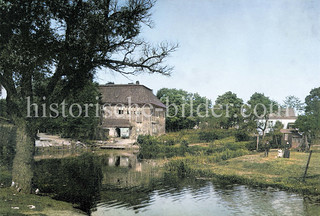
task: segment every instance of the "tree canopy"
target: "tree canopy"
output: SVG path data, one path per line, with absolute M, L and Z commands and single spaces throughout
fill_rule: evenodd
M 164 59 L 178 47 L 175 43 L 171 45 L 165 41 L 154 46 L 139 36 L 143 25 L 152 27 L 151 10 L 155 2 L 150 0 L 131 0 L 118 2 L 113 0 L 101 1 L 92 0 L 86 1 L 40 0 L 28 1 L 0 1 L 0 83 L 7 91 L 7 104 L 9 115 L 13 118 L 25 118 L 27 114 L 27 98 L 31 99 L 29 103 L 39 102 L 47 104 L 47 109 L 51 103 L 60 103 L 68 97 L 72 102 L 71 98 L 83 100 L 77 102 L 84 103 L 83 98 L 77 96 L 91 85 L 96 70 L 103 68 L 125 75 L 145 72 L 169 75 L 173 68 L 162 63 Z M 27 127 L 32 135 L 39 124 L 33 123 Z M 91 94 L 92 100 L 95 100 L 96 94 Z M 28 118 L 28 122 L 37 120 Z M 67 122 L 71 122 L 70 118 Z
M 269 116 L 269 115 L 278 111 L 278 107 L 277 103 L 269 98 L 262 93 L 257 93 L 256 91 L 250 98 L 248 102 L 250 106 L 250 110 L 251 114 L 249 118 L 250 118 L 250 121 L 255 121 L 258 129 L 262 131 L 264 137 L 268 124 Z
M 298 97 L 291 95 L 289 96 L 287 96 L 284 101 L 284 106 L 287 108 L 292 108 L 296 110 L 298 112 L 299 112 L 303 111 L 304 107 L 304 103 L 302 103 L 300 99 Z
M 17 126 L 17 151 L 13 167 L 13 180 L 20 183 L 23 191 L 30 191 L 32 174 L 31 168 L 35 133 L 38 125 L 38 119 L 32 118 L 27 118 L 27 97 L 30 103 L 41 101 L 45 96 L 47 104 L 60 103 L 70 95 L 75 95 L 92 83 L 96 70 L 103 68 L 125 75 L 130 74 L 137 74 L 143 72 L 169 75 L 173 68 L 162 63 L 177 47 L 176 43 L 171 45 L 165 41 L 154 45 L 140 37 L 142 26 L 152 26 L 151 10 L 156 1 L 151 0 L 129 0 L 125 1 L 107 0 L 68 1 L 62 0 L 2 0 L 0 4 L 0 83 L 7 91 L 6 104 L 9 115 Z
M 311 90 L 309 95 L 305 98 L 305 105 L 306 103 L 305 110 L 305 115 L 300 115 L 297 120 L 295 124 L 299 129 L 302 132 L 314 139 L 319 139 L 320 137 L 320 87 Z
M 177 130 L 193 128 L 200 120 L 199 116 L 205 116 L 207 111 L 206 108 L 210 109 L 211 105 L 211 101 L 205 97 L 201 96 L 197 93 L 190 93 L 181 89 L 174 89 L 162 88 L 157 92 L 157 96 L 167 107 L 167 108 L 166 129 L 170 131 L 175 131 Z
M 220 118 L 220 126 L 227 129 L 231 127 L 233 127 L 239 125 L 243 119 L 241 113 L 241 109 L 243 104 L 243 100 L 240 98 L 238 98 L 236 94 L 231 92 L 230 90 L 222 95 L 218 96 L 217 100 L 215 102 L 216 105 L 221 105 L 221 109 L 220 111 L 222 115 Z

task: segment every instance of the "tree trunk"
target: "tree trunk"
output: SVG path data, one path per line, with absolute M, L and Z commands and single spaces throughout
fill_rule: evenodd
M 32 185 L 33 170 L 32 168 L 33 164 L 34 144 L 34 140 L 27 128 L 27 122 L 23 119 L 18 119 L 14 121 L 17 128 L 16 145 L 16 153 L 13 161 L 12 176 L 12 180 L 15 184 L 17 188 L 20 188 L 21 192 L 26 193 L 31 193 Z

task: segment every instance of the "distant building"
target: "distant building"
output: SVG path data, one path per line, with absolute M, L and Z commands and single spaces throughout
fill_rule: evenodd
M 305 142 L 304 138 L 295 127 L 294 124 L 297 119 L 297 115 L 295 114 L 295 110 L 291 108 L 283 108 L 279 110 L 281 111 L 280 112 L 276 112 L 269 115 L 269 118 L 267 122 L 267 127 L 265 131 L 265 133 L 270 133 L 277 122 L 281 122 L 283 125 L 283 129 L 279 130 L 282 134 L 282 141 L 284 144 L 288 142 L 292 148 L 296 148 L 301 147 L 304 142 Z
M 166 106 L 153 94 L 152 90 L 142 84 L 141 86 L 138 81 L 136 84 L 115 84 L 111 83 L 99 86 L 99 88 L 104 106 L 102 113 L 102 128 L 107 131 L 107 134 L 112 137 L 119 137 L 136 139 L 140 135 L 160 135 L 165 133 L 165 116 Z
M 295 113 L 295 110 L 291 108 L 282 108 L 281 107 L 280 112 L 276 112 L 269 115 L 269 118 L 267 122 L 267 127 L 265 133 L 269 133 L 271 130 L 275 125 L 277 121 L 282 123 L 283 125 L 283 129 L 289 129 L 294 127 L 294 124 L 297 119 L 297 117 Z M 266 122 L 263 120 L 261 120 L 261 122 Z
M 291 128 L 293 127 L 295 122 L 297 119 L 297 117 L 293 108 L 285 108 L 281 109 L 280 113 L 273 113 L 269 115 L 268 126 L 268 128 L 272 128 L 278 120 L 280 122 L 285 126 L 282 128 L 287 129 Z
M 302 135 L 297 131 L 299 130 L 293 129 L 281 129 L 280 131 L 283 135 L 283 139 L 284 143 L 286 143 L 288 142 L 292 148 L 297 148 L 302 146 L 303 142 L 305 142 Z

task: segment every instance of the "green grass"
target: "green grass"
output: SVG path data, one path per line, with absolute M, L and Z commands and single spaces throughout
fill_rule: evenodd
M 227 130 L 223 129 L 214 129 L 208 130 L 210 129 L 200 130 L 189 129 L 185 129 L 177 132 L 170 132 L 160 136 L 158 139 L 161 142 L 170 142 L 174 144 L 180 143 L 184 140 L 189 141 L 187 142 L 191 144 L 200 143 L 208 143 L 212 142 L 217 139 L 224 139 L 222 138 L 233 136 L 235 132 L 235 130 L 231 129 Z M 214 136 L 209 136 L 210 135 L 216 135 Z M 208 135 L 208 137 L 204 136 Z
M 238 183 L 259 186 L 270 186 L 302 193 L 309 194 L 320 195 L 320 153 L 316 152 L 313 153 L 309 167 L 307 177 L 304 183 L 302 178 L 303 176 L 309 153 L 295 152 L 291 151 L 290 158 L 276 158 L 277 154 L 276 149 L 270 152 L 269 157 L 263 157 L 263 153 L 257 153 L 220 161 L 209 160 L 204 157 L 200 160 L 195 157 L 181 159 L 177 158 L 173 159 L 183 161 L 185 166 L 190 174 L 196 177 L 206 177 L 215 178 L 219 180 L 228 181 L 232 183 Z
M 65 202 L 57 201 L 45 196 L 41 196 L 30 194 L 22 194 L 18 192 L 12 188 L 0 188 L 0 215 L 84 215 L 79 211 L 73 208 L 71 204 Z M 34 209 L 30 209 L 30 204 L 36 207 Z M 13 209 L 18 207 L 20 209 Z
M 33 194 L 24 194 L 17 192 L 15 188 L 8 187 L 11 183 L 11 172 L 7 169 L 0 166 L 0 215 L 62 215 L 84 215 L 80 211 L 73 208 L 72 204 L 65 202 L 55 200 L 45 196 L 41 196 Z M 31 205 L 35 206 L 34 210 L 29 208 L 30 204 Z M 13 209 L 17 207 L 20 209 Z
M 7 168 L 1 165 L 0 166 L 0 188 L 3 187 L 10 186 L 11 182 L 11 171 Z

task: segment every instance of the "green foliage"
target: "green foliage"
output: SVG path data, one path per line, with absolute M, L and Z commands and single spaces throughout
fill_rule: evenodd
M 211 142 L 220 138 L 218 134 L 216 133 L 218 132 L 212 131 L 201 131 L 199 134 L 199 140 L 207 142 Z
M 143 159 L 158 158 L 170 158 L 175 156 L 198 155 L 210 155 L 214 153 L 221 152 L 228 150 L 233 151 L 240 149 L 247 150 L 249 145 L 250 145 L 251 141 L 241 142 L 236 142 L 234 137 L 225 137 L 229 133 L 223 134 L 221 131 L 213 134 L 218 135 L 222 139 L 210 140 L 215 142 L 208 144 L 203 145 L 196 144 L 198 145 L 189 145 L 189 140 L 185 139 L 182 139 L 174 145 L 167 145 L 167 143 L 163 141 L 162 137 L 155 137 L 148 135 L 138 137 L 138 143 L 140 147 L 140 151 L 138 157 Z M 209 132 L 204 132 L 210 134 Z
M 22 122 L 28 129 L 28 140 L 32 140 L 33 136 L 43 123 L 36 118 L 27 118 L 27 97 L 32 102 L 41 101 L 44 97 L 51 103 L 59 103 L 65 99 L 72 101 L 76 99 L 76 95 L 86 87 L 88 82 L 92 82 L 95 75 L 96 70 L 103 68 L 119 73 L 128 74 L 135 74 L 143 72 L 156 73 L 167 75 L 172 71 L 172 67 L 163 64 L 165 58 L 177 49 L 177 44 L 159 43 L 155 46 L 139 37 L 143 26 L 152 26 L 151 11 L 154 5 L 154 1 L 145 0 L 133 1 L 129 0 L 125 1 L 50 1 L 42 0 L 18 1 L 2 0 L 0 8 L 0 42 L 1 46 L 0 53 L 0 83 L 5 89 L 7 93 L 7 109 L 10 117 L 17 125 Z M 64 119 L 48 128 L 52 130 L 61 130 L 64 136 L 90 137 L 94 134 L 92 118 L 71 118 L 66 120 Z M 28 144 L 21 142 L 18 152 L 23 152 L 24 156 L 21 160 L 21 165 L 31 173 L 31 168 L 33 148 L 30 148 L 26 152 L 23 146 Z M 31 182 L 30 177 L 23 175 L 16 175 L 17 182 Z M 14 173 L 19 173 L 18 166 L 14 166 Z M 85 94 L 80 101 L 85 102 Z M 31 186 L 23 185 L 27 188 Z
M 292 108 L 296 110 L 297 111 L 302 111 L 304 109 L 304 105 L 298 97 L 292 95 L 285 97 L 284 103 L 285 107 Z
M 41 131 L 53 134 L 59 134 L 63 137 L 66 137 L 80 139 L 94 139 L 99 132 L 98 130 L 99 118 L 100 112 L 96 113 L 96 107 L 100 104 L 98 88 L 98 84 L 89 82 L 82 89 L 71 94 L 64 100 L 66 105 L 66 110 L 67 116 L 65 117 L 62 116 L 62 106 L 59 106 L 59 116 L 55 118 L 40 118 L 39 128 L 41 128 Z M 69 108 L 71 104 L 79 104 L 82 110 L 81 114 L 78 118 L 79 112 L 78 108 L 72 110 L 74 117 L 69 114 Z M 88 108 L 88 112 L 86 112 L 84 104 L 92 104 L 92 106 Z M 50 114 L 49 105 L 47 103 L 47 111 L 48 115 Z M 41 109 L 38 113 L 42 113 Z M 52 115 L 55 116 L 54 112 Z
M 102 170 L 101 166 L 93 154 L 85 154 L 75 158 L 55 159 L 43 160 L 36 162 L 34 177 L 34 187 L 38 188 L 43 193 L 47 193 L 52 194 L 54 198 L 65 201 L 77 204 L 84 210 L 90 213 L 90 209 L 95 205 L 95 197 L 99 195 L 102 178 Z
M 8 118 L 7 107 L 6 100 L 4 99 L 0 99 L 0 117 L 7 118 Z
M 184 156 L 188 151 L 189 143 L 185 140 L 183 140 L 180 145 L 179 149 L 180 151 L 180 155 Z
M 9 187 L 11 185 L 12 181 L 12 176 L 11 171 L 6 165 L 2 165 L 0 162 L 0 184 L 2 185 L 0 188 L 0 190 L 2 186 L 3 187 Z M 0 210 L 0 214 L 1 216 L 1 212 Z
M 272 136 L 269 139 L 271 147 L 272 148 L 280 148 L 284 147 L 282 141 L 282 137 L 283 135 L 280 130 L 283 129 L 284 125 L 279 121 L 277 121 L 273 127 L 271 129 L 269 136 Z
M 250 139 L 250 137 L 247 131 L 243 130 L 237 130 L 235 133 L 235 137 L 237 142 L 244 141 L 249 141 Z
M 256 128 L 260 129 L 263 133 L 263 135 L 267 127 L 267 121 L 269 118 L 269 114 L 270 114 L 277 111 L 278 109 L 278 104 L 274 101 L 273 101 L 268 97 L 261 93 L 255 93 L 250 97 L 250 99 L 247 103 L 251 106 L 248 108 L 248 112 L 249 110 L 251 114 L 249 120 L 250 121 L 254 121 L 256 124 Z M 263 121 L 258 121 L 262 119 Z
M 177 131 L 183 129 L 189 129 L 194 127 L 199 121 L 199 115 L 206 115 L 206 106 L 209 110 L 211 106 L 211 101 L 206 98 L 201 96 L 197 93 L 190 93 L 181 89 L 174 89 L 162 88 L 157 92 L 157 96 L 168 108 L 168 115 L 166 119 L 166 129 L 169 131 Z
M 233 127 L 240 124 L 243 119 L 241 113 L 241 108 L 243 104 L 243 100 L 239 98 L 238 98 L 236 94 L 231 92 L 230 90 L 222 95 L 218 96 L 217 100 L 215 102 L 216 105 L 221 105 L 222 110 L 215 112 L 219 115 L 223 115 L 219 118 L 220 123 L 220 127 L 227 129 L 231 127 Z
M 159 142 L 155 137 L 148 135 L 139 135 L 137 139 L 137 143 L 139 144 L 140 148 L 140 149 L 138 157 L 142 159 L 147 159 L 156 158 L 159 156 L 160 150 Z
M 6 167 L 10 168 L 12 167 L 13 159 L 15 154 L 16 142 L 16 127 L 10 124 L 2 124 L 1 122 L 0 127 L 0 165 L 6 166 Z
M 182 130 L 174 132 L 170 132 L 163 135 L 157 138 L 160 140 L 164 143 L 171 145 L 177 144 L 183 141 L 184 140 L 188 140 L 189 143 L 195 143 L 199 142 L 198 134 L 198 130 L 188 129 L 188 130 L 186 129 Z
M 239 157 L 244 155 L 249 154 L 249 151 L 245 149 L 239 149 L 233 150 L 227 149 L 225 150 L 220 152 L 216 152 L 210 155 L 206 156 L 205 155 L 195 156 L 189 155 L 183 158 L 175 158 L 169 161 L 169 162 L 166 166 L 167 170 L 171 171 L 172 172 L 176 172 L 179 177 L 192 176 L 196 176 L 196 173 L 194 173 L 194 167 L 201 167 L 203 164 L 216 163 L 227 160 L 232 158 Z
M 305 105 L 306 103 L 305 110 L 305 115 L 303 115 L 299 116 L 295 123 L 296 127 L 298 127 L 300 131 L 311 137 L 313 139 L 319 139 L 320 137 L 320 86 L 319 88 L 315 88 L 311 90 L 309 95 L 305 98 Z
M 248 149 L 250 151 L 256 150 L 256 141 L 248 141 L 246 144 L 246 149 Z
M 162 142 L 165 144 L 170 145 L 178 144 L 182 142 L 183 140 L 187 140 L 190 144 L 199 143 L 204 143 L 213 141 L 217 139 L 223 139 L 227 137 L 230 137 L 234 135 L 236 131 L 235 129 L 196 129 L 198 130 L 192 129 L 188 129 L 190 130 L 182 130 L 180 131 L 167 133 L 157 138 Z M 212 138 L 217 138 L 215 139 Z

